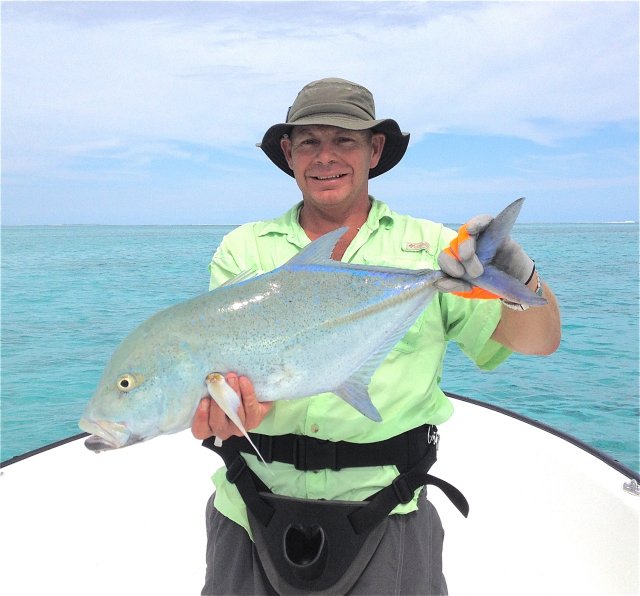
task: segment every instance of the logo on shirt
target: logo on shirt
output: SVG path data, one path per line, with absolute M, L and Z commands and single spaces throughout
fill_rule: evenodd
M 419 242 L 405 242 L 405 251 L 418 252 L 424 250 L 429 250 L 430 244 L 425 241 Z

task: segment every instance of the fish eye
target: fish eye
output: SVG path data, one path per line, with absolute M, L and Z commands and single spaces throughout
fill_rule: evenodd
M 127 392 L 131 390 L 136 386 L 136 382 L 134 376 L 127 373 L 118 378 L 116 385 L 121 392 Z

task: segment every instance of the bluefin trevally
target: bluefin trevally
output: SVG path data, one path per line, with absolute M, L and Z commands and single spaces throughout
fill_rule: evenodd
M 240 403 L 221 375 L 231 371 L 251 378 L 259 401 L 290 400 L 332 391 L 370 419 L 377 421 L 381 419 L 366 390 L 375 370 L 418 317 L 437 291 L 435 283 L 446 275 L 438 270 L 415 270 L 357 265 L 331 260 L 332 249 L 347 228 L 339 229 L 318 238 L 284 265 L 268 273 L 223 286 L 155 314 L 130 333 L 114 352 L 80 421 L 80 428 L 94 435 L 85 442 L 88 448 L 96 451 L 117 448 L 189 428 L 201 397 L 210 394 L 246 435 L 235 412 Z M 476 251 L 485 267 L 483 275 L 467 280 L 508 300 L 534 306 L 547 302 L 491 263 L 496 251 L 509 235 L 524 200 L 518 199 L 498 214 L 477 240 Z

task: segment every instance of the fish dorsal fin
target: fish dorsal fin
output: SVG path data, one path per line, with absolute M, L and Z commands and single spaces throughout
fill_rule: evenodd
M 342 227 L 320 237 L 305 247 L 296 255 L 289 260 L 284 266 L 319 265 L 325 265 L 329 263 L 337 268 L 344 269 L 365 271 L 370 273 L 397 274 L 409 276 L 416 276 L 423 275 L 429 270 L 412 270 L 395 267 L 357 264 L 338 261 L 331 258 L 335 246 L 340 238 L 348 231 L 348 227 Z
M 294 265 L 327 264 L 327 262 L 340 263 L 331 258 L 333 250 L 338 241 L 347 231 L 348 227 L 342 227 L 320 237 L 305 247 L 296 255 L 287 262 L 285 266 Z

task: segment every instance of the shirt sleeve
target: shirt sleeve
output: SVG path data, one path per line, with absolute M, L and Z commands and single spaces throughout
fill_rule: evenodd
M 474 300 L 462 298 L 451 294 L 441 294 L 441 303 L 446 339 L 454 341 L 458 344 L 461 350 L 483 370 L 492 370 L 505 360 L 513 352 L 491 338 L 501 318 L 502 308 L 500 300 Z
M 255 273 L 257 265 L 253 257 L 255 250 L 250 250 L 255 244 L 253 237 L 253 224 L 245 224 L 228 233 L 223 239 L 214 254 L 209 265 L 210 278 L 209 289 L 211 290 L 243 273 Z

